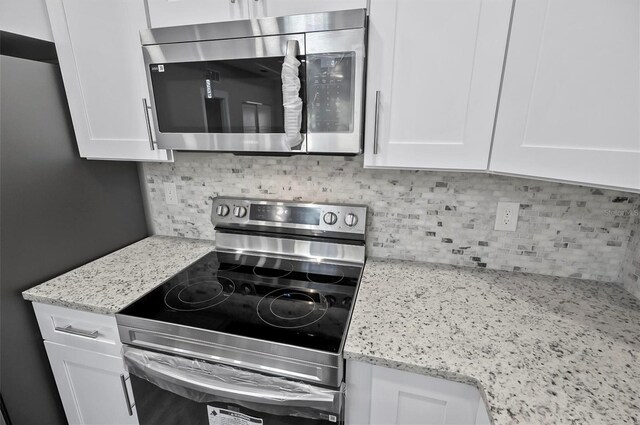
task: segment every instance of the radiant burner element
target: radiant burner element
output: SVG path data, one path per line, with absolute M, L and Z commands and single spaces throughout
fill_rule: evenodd
M 307 280 L 314 283 L 329 284 L 336 284 L 343 280 L 344 274 L 338 271 L 338 274 L 334 275 L 330 275 L 313 273 L 306 273 Z
M 220 263 L 217 269 L 217 270 L 222 271 L 229 271 L 234 270 L 240 267 L 241 265 L 242 264 L 224 263 Z
M 164 298 L 165 304 L 173 310 L 182 311 L 198 311 L 213 307 L 225 301 L 232 295 L 235 290 L 235 285 L 232 280 L 220 276 L 207 277 L 190 278 L 181 282 L 170 289 L 166 294 Z
M 262 321 L 271 326 L 288 329 L 299 328 L 308 326 L 320 320 L 326 313 L 329 306 L 327 301 L 323 295 L 319 293 L 296 288 L 281 288 L 273 291 L 264 296 L 258 303 L 256 309 L 258 315 Z
M 280 260 L 276 260 L 275 262 L 271 261 L 267 262 L 273 264 L 265 264 L 262 266 L 258 265 L 253 268 L 253 272 L 256 276 L 260 277 L 271 278 L 281 278 L 286 276 L 292 273 L 293 269 L 293 264 Z

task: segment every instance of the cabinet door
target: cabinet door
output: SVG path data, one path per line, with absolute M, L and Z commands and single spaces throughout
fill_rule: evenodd
M 515 8 L 490 167 L 492 171 L 640 190 L 640 3 L 636 0 L 517 0 Z
M 370 0 L 369 45 L 365 138 L 365 167 L 373 167 L 487 170 L 488 160 L 511 9 L 511 0 Z
M 249 19 L 247 0 L 147 0 L 150 21 L 152 28 L 161 27 L 198 24 L 243 19 Z
M 147 26 L 143 1 L 128 0 L 46 0 L 47 6 L 80 155 L 84 158 L 151 161 L 163 161 L 171 159 L 171 153 L 152 146 L 146 120 L 151 119 L 143 107 L 143 98 L 148 98 L 148 94 L 138 30 Z
M 476 387 L 446 380 L 353 361 L 347 361 L 347 372 L 346 425 L 404 425 L 408 424 L 451 425 L 489 425 L 490 421 L 480 393 Z
M 70 424 L 114 425 L 138 424 L 135 408 L 130 416 L 126 403 L 133 403 L 132 393 L 127 373 L 124 369 L 122 358 L 97 353 L 47 341 L 44 341 L 45 346 L 54 376 L 67 418 Z
M 333 11 L 342 10 L 367 8 L 367 0 L 325 0 L 321 1 L 315 0 L 246 0 L 248 4 L 252 18 L 272 16 L 281 16 Z

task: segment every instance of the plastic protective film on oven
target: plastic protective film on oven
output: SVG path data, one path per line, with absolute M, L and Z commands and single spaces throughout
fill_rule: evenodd
M 330 421 L 336 417 L 340 417 L 344 388 L 336 389 L 329 389 L 247 371 L 228 366 L 146 351 L 124 346 L 123 351 L 124 361 L 130 373 L 151 383 L 160 388 L 199 403 L 225 402 L 242 406 L 250 409 L 281 416 L 289 416 Z

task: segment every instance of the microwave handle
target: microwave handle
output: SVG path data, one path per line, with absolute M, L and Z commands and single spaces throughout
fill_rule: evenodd
M 150 121 L 149 112 L 151 108 L 147 103 L 147 99 L 143 97 L 142 99 L 143 107 L 143 111 L 145 119 L 147 132 L 151 151 L 155 150 L 155 145 L 153 139 Z
M 301 134 L 302 114 L 303 105 L 299 94 L 301 83 L 299 75 L 299 67 L 301 63 L 297 58 L 299 51 L 299 45 L 297 40 L 288 40 L 287 42 L 281 77 L 282 77 L 282 93 L 284 112 L 284 121 L 285 139 L 291 149 L 299 144 L 304 140 Z

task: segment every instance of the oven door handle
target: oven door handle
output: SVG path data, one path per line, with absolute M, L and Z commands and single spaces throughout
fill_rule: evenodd
M 124 347 L 123 354 L 129 373 L 144 379 L 161 388 L 191 399 L 198 402 L 209 402 L 215 400 L 211 396 L 262 404 L 286 406 L 302 406 L 328 410 L 332 410 L 341 405 L 342 389 L 329 389 L 234 368 L 229 366 L 211 363 L 146 351 L 130 347 Z

